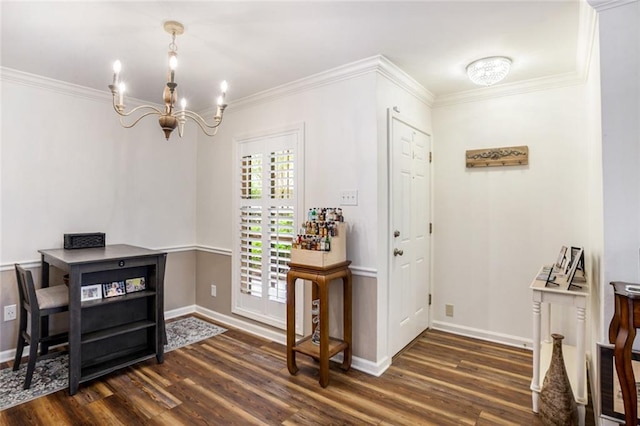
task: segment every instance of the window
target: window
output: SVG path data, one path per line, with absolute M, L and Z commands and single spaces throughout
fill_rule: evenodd
M 298 205 L 302 170 L 297 166 L 302 152 L 302 126 L 291 130 L 277 133 L 237 140 L 238 152 L 236 159 L 238 182 L 236 195 L 238 208 L 237 217 L 239 228 L 234 256 L 234 312 L 268 324 L 284 328 L 286 324 L 286 278 L 292 242 L 296 234 L 296 215 L 301 209 Z

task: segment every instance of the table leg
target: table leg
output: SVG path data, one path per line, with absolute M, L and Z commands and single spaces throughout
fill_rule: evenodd
M 329 282 L 323 277 L 319 277 L 317 282 L 319 295 L 320 305 L 319 323 L 320 329 L 320 352 L 319 350 L 320 376 L 319 383 L 324 388 L 328 386 L 329 382 L 329 326 L 328 322 L 329 318 L 328 312 L 329 308 L 328 286 Z
M 634 313 L 633 306 L 633 300 L 630 299 L 625 301 L 620 301 L 619 305 L 620 311 L 620 323 L 615 343 L 614 352 L 615 364 L 618 377 L 620 382 L 624 405 L 625 417 L 625 425 L 630 426 L 637 424 L 637 396 L 635 380 L 632 364 L 632 347 L 636 333 L 633 318 Z
M 296 278 L 293 273 L 287 273 L 287 304 L 286 308 L 287 324 L 287 367 L 290 374 L 294 375 L 298 372 L 298 368 L 296 364 L 296 354 L 293 348 L 295 344 L 295 286 Z
M 72 268 L 70 273 L 69 292 L 69 385 L 69 392 L 72 396 L 77 392 L 81 375 L 81 291 L 81 273 L 76 269 Z
M 44 261 L 44 255 L 41 255 L 41 287 L 44 288 L 49 287 L 49 280 L 50 266 L 48 262 Z M 40 334 L 41 338 L 47 337 L 49 334 L 49 317 L 50 316 L 46 315 L 40 318 Z M 40 345 L 40 355 L 47 355 L 49 347 L 48 343 L 42 342 Z
M 539 379 L 540 375 L 540 356 L 541 346 L 540 348 L 541 340 L 540 332 L 541 326 L 541 302 L 534 299 L 533 306 L 533 374 L 531 386 L 532 394 L 532 405 L 534 414 L 539 412 L 539 404 L 538 404 L 540 388 L 540 383 Z
M 343 338 L 347 346 L 343 354 L 343 361 L 340 367 L 346 372 L 350 367 L 352 359 L 352 277 L 351 271 L 347 269 L 346 274 L 343 278 Z
M 583 390 L 586 389 L 585 364 L 585 335 L 586 325 L 585 320 L 586 316 L 586 312 L 585 308 L 577 307 L 577 324 L 576 355 L 577 377 L 577 384 L 576 394 L 579 395 L 580 400 L 578 403 L 578 408 L 583 407 L 583 410 L 579 410 L 579 426 L 584 426 L 585 422 L 585 412 L 584 407 L 588 402 L 588 400 L 583 399 Z

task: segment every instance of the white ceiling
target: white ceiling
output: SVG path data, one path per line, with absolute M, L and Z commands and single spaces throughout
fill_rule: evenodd
M 171 36 L 163 31 L 164 21 L 177 20 L 185 25 L 185 34 L 177 38 L 179 65 L 175 75 L 180 96 L 187 96 L 190 108 L 201 110 L 214 104 L 220 81 L 226 78 L 230 86 L 228 100 L 232 101 L 279 85 L 367 57 L 382 54 L 409 74 L 437 97 L 476 88 L 465 76 L 465 67 L 469 62 L 485 56 L 502 55 L 513 59 L 512 71 L 503 82 L 510 83 L 576 71 L 579 36 L 579 0 L 493 1 L 336 2 L 332 1 L 258 2 L 177 1 L 39 2 L 2 0 L 1 5 L 1 66 L 7 67 L 105 91 L 112 78 L 112 62 L 121 59 L 128 93 L 133 97 L 159 103 L 166 76 L 167 51 Z

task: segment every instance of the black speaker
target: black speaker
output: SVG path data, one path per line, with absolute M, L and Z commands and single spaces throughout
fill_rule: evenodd
M 105 247 L 106 237 L 105 233 L 79 233 L 75 234 L 64 234 L 64 249 L 73 249 L 88 248 Z

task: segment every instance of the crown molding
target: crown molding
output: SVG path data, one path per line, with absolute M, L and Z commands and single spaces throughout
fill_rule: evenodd
M 511 83 L 459 92 L 454 93 L 437 97 L 434 104 L 434 108 L 478 101 L 539 91 L 546 90 L 580 84 L 584 82 L 584 77 L 575 71 L 566 73 L 532 79 L 520 82 Z
M 0 82 L 9 82 L 35 88 L 49 91 L 64 95 L 100 102 L 112 103 L 112 94 L 107 90 L 99 90 L 34 74 L 10 68 L 0 66 Z M 127 102 L 133 106 L 137 106 L 145 104 L 149 105 L 153 105 L 159 108 L 164 108 L 159 104 L 131 97 L 127 97 Z
M 588 71 L 594 44 L 596 43 L 597 13 L 585 1 L 581 1 L 580 6 L 576 53 L 576 67 L 575 71 L 516 82 L 480 88 L 438 96 L 433 104 L 434 108 L 464 103 L 480 101 L 488 99 L 522 94 L 576 85 L 585 83 L 588 76 Z M 629 3 L 629 0 L 613 0 L 609 3 Z
M 601 12 L 605 10 L 616 8 L 622 6 L 633 3 L 636 3 L 640 0 L 586 0 L 597 12 Z
M 228 110 L 235 111 L 250 107 L 321 87 L 375 72 L 388 79 L 429 106 L 433 103 L 435 96 L 414 79 L 382 55 L 376 55 L 309 76 L 263 91 L 229 102 Z M 212 112 L 215 108 L 209 108 L 201 112 L 207 114 Z

